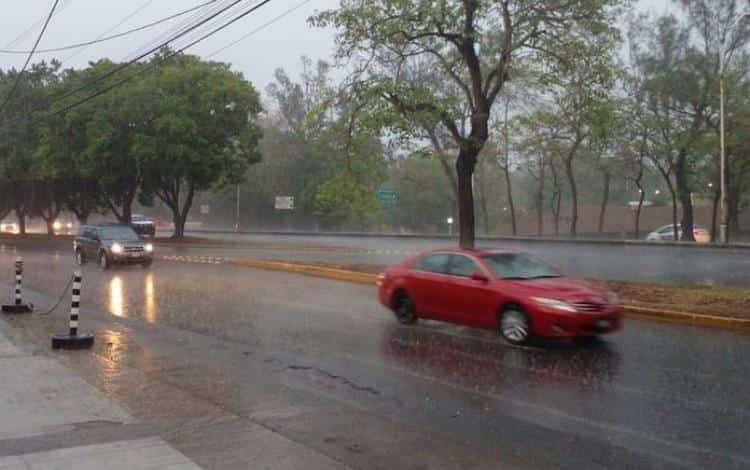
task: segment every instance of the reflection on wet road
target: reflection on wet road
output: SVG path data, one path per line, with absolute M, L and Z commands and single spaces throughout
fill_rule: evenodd
M 313 391 L 344 406 L 419 429 L 421 433 L 488 450 L 484 459 L 528 455 L 529 467 L 567 468 L 594 463 L 604 468 L 639 468 L 720 464 L 717 468 L 750 467 L 747 437 L 750 414 L 750 337 L 733 332 L 629 320 L 620 334 L 587 344 L 538 342 L 522 349 L 502 343 L 495 333 L 424 321 L 413 327 L 400 326 L 376 301 L 371 287 L 224 265 L 198 265 L 176 262 L 157 262 L 152 269 L 120 268 L 104 272 L 92 265 L 84 266 L 83 319 L 107 324 L 114 319 L 127 321 L 129 334 L 108 330 L 106 341 L 113 352 L 157 329 L 165 335 L 198 334 L 227 345 L 224 349 L 203 349 L 195 338 L 185 342 L 191 354 L 250 387 L 276 387 L 281 384 L 300 393 Z M 53 261 L 47 254 L 28 252 L 26 285 L 53 298 L 59 294 L 72 267 L 67 255 Z M 313 433 L 307 434 L 285 421 L 279 426 L 299 440 L 312 439 Z M 0 273 L 10 272 L 12 253 L 0 253 Z M 312 428 L 330 426 L 335 420 L 327 414 L 325 419 L 305 421 Z M 360 423 L 362 428 L 351 433 L 365 433 L 373 424 Z M 232 345 L 242 348 L 242 353 L 232 357 Z M 0 282 L 8 285 L 8 276 L 0 276 Z

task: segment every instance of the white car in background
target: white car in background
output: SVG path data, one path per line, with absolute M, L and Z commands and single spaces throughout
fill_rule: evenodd
M 674 241 L 674 225 L 670 224 L 661 227 L 648 234 L 646 238 L 647 241 Z M 711 238 L 708 230 L 697 225 L 694 225 L 693 232 L 696 243 L 709 243 Z M 680 224 L 677 224 L 678 239 L 682 237 L 682 230 Z
M 17 223 L 13 222 L 3 222 L 1 223 L 0 224 L 0 232 L 5 233 L 17 234 L 19 232 L 19 228 Z

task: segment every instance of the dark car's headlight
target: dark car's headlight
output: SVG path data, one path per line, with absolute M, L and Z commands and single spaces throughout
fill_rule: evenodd
M 113 243 L 110 248 L 113 254 L 122 254 L 124 250 L 123 246 L 121 244 L 117 243 Z
M 149 243 L 148 243 L 144 245 L 144 248 L 145 252 L 152 253 L 154 249 L 153 244 Z

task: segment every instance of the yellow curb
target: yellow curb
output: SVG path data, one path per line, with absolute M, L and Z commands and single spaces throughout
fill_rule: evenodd
M 313 276 L 370 285 L 377 284 L 377 275 L 355 271 L 311 265 L 256 259 L 237 259 L 227 261 L 231 264 L 256 268 L 297 273 Z M 624 314 L 628 316 L 636 316 L 689 324 L 707 326 L 713 326 L 731 329 L 750 329 L 750 319 L 700 314 L 659 309 L 623 304 L 622 309 Z
M 257 259 L 238 259 L 227 261 L 231 264 L 256 268 L 289 272 L 339 280 L 364 284 L 374 285 L 377 280 L 377 275 L 354 271 L 318 266 Z
M 706 326 L 714 326 L 733 329 L 750 329 L 750 319 L 701 314 L 650 308 L 632 305 L 622 305 L 623 313 L 630 315 L 646 317 L 691 324 Z

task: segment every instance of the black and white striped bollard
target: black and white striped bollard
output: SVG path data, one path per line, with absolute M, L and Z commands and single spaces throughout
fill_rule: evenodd
M 21 257 L 17 257 L 15 263 L 15 300 L 14 304 L 2 306 L 2 312 L 11 314 L 30 313 L 33 309 L 31 305 L 23 303 L 22 291 L 23 261 Z
M 69 326 L 69 330 L 68 334 L 60 334 L 52 336 L 52 349 L 87 349 L 92 347 L 94 343 L 94 337 L 90 334 L 78 334 L 80 305 L 80 299 L 82 279 L 82 275 L 80 271 L 75 271 L 73 276 L 72 291 L 72 297 Z

